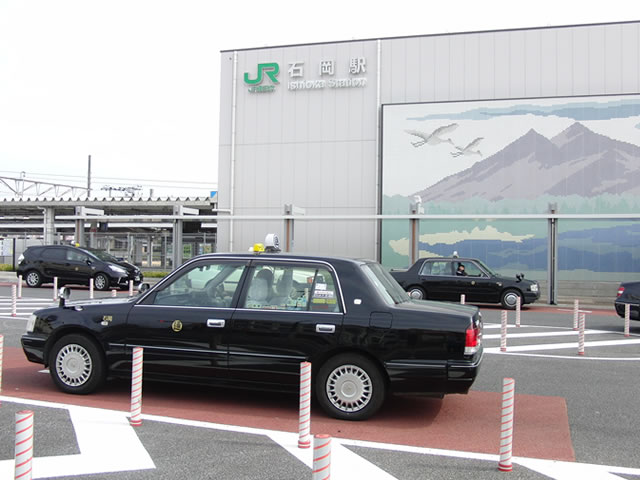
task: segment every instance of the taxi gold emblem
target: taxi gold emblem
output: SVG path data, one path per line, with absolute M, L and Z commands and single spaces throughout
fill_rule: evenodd
M 175 320 L 172 324 L 172 329 L 174 332 L 178 332 L 182 330 L 183 326 L 181 321 L 179 320 Z

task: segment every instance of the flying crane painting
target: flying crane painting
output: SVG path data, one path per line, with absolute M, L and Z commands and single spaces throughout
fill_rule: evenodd
M 455 123 L 443 126 L 436 129 L 432 132 L 430 134 L 416 130 L 405 130 L 406 133 L 420 138 L 421 140 L 415 142 L 411 142 L 413 146 L 417 148 L 426 144 L 431 145 L 437 145 L 441 143 L 449 143 L 453 145 L 451 138 L 444 138 L 441 136 L 449 134 L 455 130 L 458 126 L 458 124 Z
M 474 150 L 484 138 L 482 137 L 478 137 L 471 142 L 465 147 L 453 146 L 459 151 L 451 152 L 451 156 L 456 157 L 467 155 L 472 155 L 476 154 L 482 157 L 482 153 L 478 150 Z

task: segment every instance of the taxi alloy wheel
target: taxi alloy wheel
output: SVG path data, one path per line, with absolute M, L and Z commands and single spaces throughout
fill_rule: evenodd
M 33 270 L 29 271 L 25 279 L 25 281 L 28 287 L 39 287 L 42 283 L 42 276 L 37 272 L 38 271 Z
M 102 353 L 97 345 L 90 339 L 84 335 L 72 334 L 63 337 L 56 342 L 52 349 L 51 358 L 49 366 L 51 375 L 58 388 L 65 392 L 83 394 L 89 393 L 96 389 L 104 380 L 106 376 L 105 364 Z
M 100 273 L 95 276 L 94 283 L 96 289 L 102 291 L 107 290 L 109 287 L 109 279 L 106 274 Z
M 351 420 L 362 420 L 368 418 L 378 410 L 384 401 L 385 393 L 385 381 L 378 367 L 370 360 L 363 356 L 355 354 L 342 354 L 332 358 L 323 365 L 318 375 L 316 390 L 318 394 L 318 400 L 327 413 L 336 418 Z

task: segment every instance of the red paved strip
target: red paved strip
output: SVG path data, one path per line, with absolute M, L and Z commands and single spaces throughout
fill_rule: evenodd
M 365 422 L 351 422 L 328 418 L 317 405 L 312 407 L 311 430 L 337 437 L 416 446 L 494 454 L 499 454 L 502 393 L 473 391 L 466 395 L 449 395 L 442 400 L 420 397 L 390 397 L 377 415 Z M 143 387 L 145 396 L 142 413 L 225 424 L 297 432 L 299 428 L 298 395 L 247 391 L 187 386 L 177 388 L 173 385 L 148 382 Z M 573 461 L 575 457 L 570 435 L 565 398 L 556 397 L 515 394 L 515 411 L 513 455 L 538 458 Z M 9 396 L 109 409 L 127 412 L 130 407 L 130 386 L 126 381 L 108 382 L 100 392 L 88 396 L 64 394 L 55 387 L 49 375 L 38 373 L 42 366 L 27 361 L 21 348 L 5 348 L 5 358 L 2 394 Z

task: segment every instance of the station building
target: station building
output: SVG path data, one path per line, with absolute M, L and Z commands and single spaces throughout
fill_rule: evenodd
M 222 51 L 218 199 L 219 212 L 218 251 L 244 251 L 267 232 L 279 232 L 288 251 L 373 258 L 390 268 L 406 266 L 420 256 L 448 256 L 454 254 L 479 258 L 503 274 L 520 272 L 543 283 L 550 302 L 560 293 L 570 295 L 580 282 L 602 283 L 615 294 L 615 284 L 635 277 L 640 267 L 640 181 L 640 22 L 630 22 L 358 40 Z

